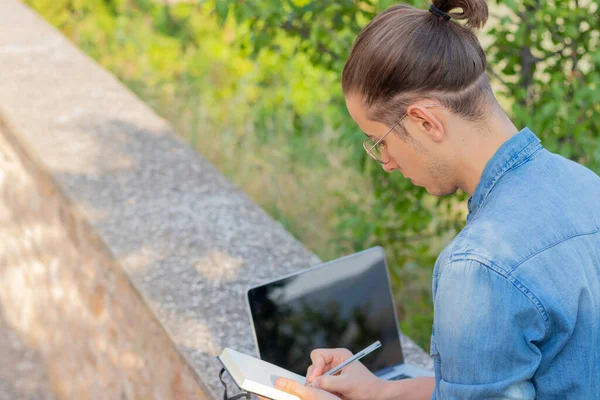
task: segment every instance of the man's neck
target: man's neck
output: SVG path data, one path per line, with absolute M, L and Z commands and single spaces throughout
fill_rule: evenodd
M 485 167 L 489 161 L 501 146 L 519 131 L 516 127 L 504 112 L 500 110 L 494 114 L 487 122 L 483 132 L 473 132 L 468 145 L 464 149 L 461 169 L 460 188 L 465 192 L 472 195 L 480 181 Z

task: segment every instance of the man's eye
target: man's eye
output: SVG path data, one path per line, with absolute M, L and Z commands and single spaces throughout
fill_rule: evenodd
M 386 149 L 387 147 L 386 148 L 386 143 L 383 141 L 379 143 L 379 146 L 382 148 Z

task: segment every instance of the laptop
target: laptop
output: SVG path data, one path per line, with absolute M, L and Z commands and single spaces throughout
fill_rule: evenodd
M 420 376 L 433 376 L 433 373 L 416 366 L 404 363 L 397 318 L 384 251 L 380 246 L 369 249 L 303 270 L 285 277 L 250 288 L 247 293 L 247 299 L 257 351 L 261 359 L 303 376 L 311 364 L 310 353 L 315 348 L 346 348 L 355 353 L 380 340 L 383 347 L 360 360 L 369 370 L 382 379 L 395 380 Z

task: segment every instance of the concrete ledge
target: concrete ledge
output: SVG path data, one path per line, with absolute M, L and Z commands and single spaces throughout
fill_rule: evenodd
M 317 258 L 227 180 L 214 167 L 184 143 L 167 123 L 119 82 L 80 51 L 27 7 L 15 0 L 0 0 L 0 117 L 3 121 L 0 172 L 23 183 L 19 185 L 0 179 L 4 209 L 1 220 L 14 229 L 12 250 L 0 250 L 0 274 L 23 292 L 0 290 L 0 306 L 11 315 L 9 322 L 38 347 L 48 366 L 50 379 L 62 397 L 117 398 L 124 393 L 129 398 L 217 398 L 221 396 L 215 357 L 225 345 L 251 354 L 255 352 L 244 300 L 246 287 L 320 262 Z M 106 376 L 125 376 L 114 392 L 94 393 L 94 385 L 85 393 L 83 377 L 79 387 L 69 386 L 67 376 L 60 372 L 61 352 L 69 353 L 74 341 L 85 341 L 73 355 L 71 374 L 102 368 L 115 368 Z M 431 368 L 430 359 L 408 339 L 403 338 L 407 361 Z M 80 305 L 89 323 L 78 322 L 72 302 Z M 49 292 L 40 298 L 36 284 Z M 16 243 L 23 237 L 29 237 L 30 243 Z M 51 313 L 34 308 L 52 307 Z M 166 370 L 171 370 L 164 380 L 159 377 Z M 96 337 L 72 337 L 71 333 Z
M 212 398 L 207 387 L 183 358 L 108 249 L 47 174 L 40 170 L 19 145 L 5 125 L 0 124 L 0 282 L 0 316 L 30 351 L 40 355 L 46 368 L 49 386 L 59 398 L 124 399 L 203 399 Z M 22 371 L 9 369 L 1 374 L 18 382 L 23 379 Z

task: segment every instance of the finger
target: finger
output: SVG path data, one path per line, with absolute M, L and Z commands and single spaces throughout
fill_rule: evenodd
M 280 390 L 297 396 L 303 399 L 308 397 L 307 395 L 309 390 L 315 390 L 301 384 L 297 381 L 284 378 L 278 378 L 275 383 L 275 387 Z
M 306 383 L 308 383 L 313 379 L 312 377 L 312 373 L 314 370 L 314 366 L 312 365 L 308 367 L 306 375 Z
M 347 375 L 343 375 L 327 376 L 318 376 L 313 382 L 313 387 L 327 391 L 331 393 L 343 393 L 345 388 L 346 390 L 349 386 L 347 380 Z
M 322 375 L 326 371 L 326 367 L 331 364 L 336 364 L 352 356 L 352 354 L 349 350 L 345 349 L 316 349 L 311 352 L 311 359 L 314 367 L 311 378 Z
M 330 359 L 328 350 L 324 349 L 316 349 L 311 352 L 310 356 L 312 361 L 312 365 L 311 366 L 312 370 L 310 375 L 307 375 L 307 381 L 313 380 L 315 376 L 318 376 L 324 373 L 325 367 L 329 362 L 328 359 Z

